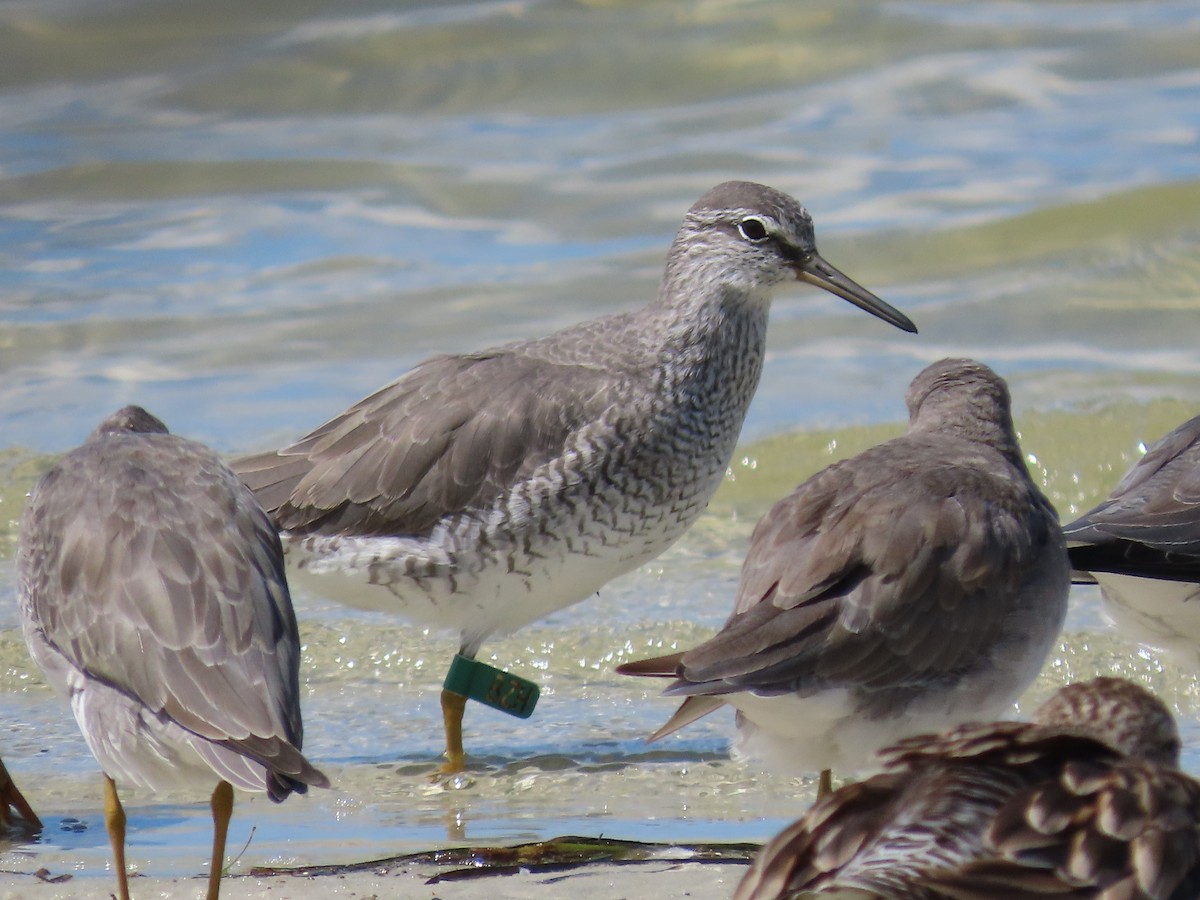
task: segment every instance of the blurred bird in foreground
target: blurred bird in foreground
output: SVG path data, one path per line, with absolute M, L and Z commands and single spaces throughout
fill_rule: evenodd
M 17 565 L 24 634 L 30 653 L 56 691 L 68 698 L 85 740 L 105 774 L 106 825 L 111 840 L 121 900 L 129 898 L 125 859 L 125 817 L 116 784 L 163 790 L 194 782 L 211 790 L 214 836 L 207 897 L 217 899 L 234 788 L 268 793 L 275 802 L 329 781 L 301 755 L 302 727 L 299 699 L 299 636 L 283 569 L 283 555 L 276 530 L 247 487 L 205 446 L 170 434 L 161 422 L 139 407 L 126 407 L 104 421 L 85 442 L 46 473 L 32 492 L 21 523 Z
M 917 330 L 905 316 L 841 273 L 817 253 L 811 216 L 794 198 L 763 185 L 730 181 L 711 190 L 689 209 L 670 250 L 657 299 L 641 309 L 583 322 L 545 337 L 469 354 L 433 357 L 286 448 L 236 461 L 234 467 L 283 530 L 290 562 L 321 594 L 351 605 L 404 615 L 418 622 L 459 631 L 460 649 L 453 668 L 479 669 L 474 657 L 491 634 L 511 631 L 590 596 L 612 579 L 661 554 L 694 523 L 723 479 L 762 369 L 771 297 L 785 284 L 800 281 L 822 288 L 905 331 Z M 461 724 L 467 697 L 448 680 L 441 696 L 446 740 L 445 775 L 465 769 Z
M 1036 712 L 1033 723 L 1001 722 L 961 726 L 944 734 L 912 737 L 882 751 L 886 771 L 828 795 L 766 845 L 734 894 L 735 900 L 788 900 L 809 896 L 884 897 L 893 900 L 992 900 L 1003 897 L 1103 898 L 1110 900 L 1194 900 L 1200 892 L 1200 785 L 1177 769 L 1181 741 L 1170 713 L 1155 696 L 1128 681 L 1105 677 L 1064 687 Z
M 1200 668 L 1200 416 L 1187 421 L 1152 445 L 1141 459 L 1133 465 L 1107 499 L 1063 528 L 1076 580 L 1099 583 L 1106 612 L 1121 633 L 1141 643 L 1171 652 Z
M 910 419 L 907 433 L 820 471 L 775 505 L 754 528 L 733 612 L 719 633 L 695 649 L 617 667 L 624 674 L 675 678 L 665 694 L 687 699 L 651 740 L 657 740 L 727 703 L 737 709 L 738 751 L 785 772 L 821 771 L 820 795 L 830 790 L 830 769 L 856 769 L 870 763 L 876 750 L 902 737 L 1005 712 L 1036 676 L 1064 620 L 1070 573 L 1057 516 L 1026 470 L 1013 426 L 1007 384 L 990 369 L 969 359 L 947 359 L 930 365 L 913 379 L 906 396 Z

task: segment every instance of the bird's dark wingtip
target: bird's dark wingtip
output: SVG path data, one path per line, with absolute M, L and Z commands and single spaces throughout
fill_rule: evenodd
M 636 677 L 655 677 L 672 678 L 677 677 L 679 666 L 683 653 L 678 652 L 672 654 L 624 663 L 617 666 L 615 670 L 618 674 Z

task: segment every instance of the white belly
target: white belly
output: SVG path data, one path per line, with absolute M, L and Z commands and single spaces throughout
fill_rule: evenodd
M 876 752 L 901 738 L 924 733 L 937 733 L 964 722 L 1012 718 L 1015 702 L 1037 676 L 1062 623 L 1051 619 L 1040 634 L 1028 634 L 1024 640 L 998 642 L 972 671 L 952 685 L 933 681 L 927 690 L 912 691 L 908 699 L 885 705 L 886 713 L 879 714 L 879 696 L 872 697 L 873 714 L 866 713 L 864 695 L 848 688 L 829 689 L 804 697 L 794 694 L 761 697 L 748 693 L 728 694 L 721 698 L 740 711 L 735 753 L 761 762 L 770 770 L 786 774 L 810 774 L 825 769 L 848 772 L 872 768 Z
M 872 769 L 876 752 L 902 738 L 918 734 L 937 733 L 962 722 L 1012 717 L 1016 693 L 981 695 L 965 686 L 954 692 L 934 694 L 887 717 L 868 718 L 858 709 L 851 691 L 838 689 L 803 698 L 793 694 L 774 697 L 759 697 L 749 694 L 729 695 L 728 702 L 739 710 L 738 734 L 734 744 L 735 755 L 761 763 L 767 770 L 790 775 L 809 775 L 829 768 L 842 775 Z
M 1184 582 L 1169 581 L 1106 573 L 1093 573 L 1101 588 L 1105 614 L 1117 631 L 1130 640 L 1167 652 L 1193 663 L 1200 661 L 1200 585 Z
M 459 632 L 466 648 L 473 651 L 492 633 L 507 633 L 591 596 L 609 581 L 656 557 L 684 532 L 684 527 L 638 535 L 625 531 L 623 539 L 594 539 L 590 553 L 577 529 L 572 539 L 548 539 L 528 553 L 509 545 L 493 545 L 484 552 L 468 541 L 458 545 L 443 534 L 429 540 L 389 537 L 285 537 L 290 578 L 322 596 L 356 608 L 399 614 L 413 622 Z

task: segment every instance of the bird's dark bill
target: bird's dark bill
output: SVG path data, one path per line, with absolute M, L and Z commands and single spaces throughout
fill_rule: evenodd
M 917 333 L 917 328 L 907 316 L 860 285 L 823 259 L 819 254 L 814 253 L 796 269 L 798 279 L 823 289 L 843 299 L 906 332 Z

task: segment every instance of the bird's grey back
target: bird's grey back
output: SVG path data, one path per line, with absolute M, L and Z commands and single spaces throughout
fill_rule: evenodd
M 284 575 L 282 550 L 276 529 L 251 494 L 208 447 L 170 434 L 157 418 L 133 406 L 106 419 L 85 442 L 46 473 L 32 492 L 22 521 L 18 568 L 25 631 L 36 657 L 51 668 L 64 663 L 91 678 L 123 692 L 199 736 L 234 747 L 272 768 L 272 755 L 280 756 L 284 770 L 325 782 L 299 755 L 303 734 L 299 705 L 299 634 Z
M 1059 619 L 1065 609 L 1068 567 L 1056 512 L 1030 477 L 1019 454 L 1004 382 L 987 367 L 969 360 L 942 360 L 915 377 L 908 396 L 912 419 L 908 433 L 820 471 L 773 507 L 756 527 L 744 565 L 736 607 L 722 632 L 682 657 L 687 680 L 671 686 L 670 694 L 722 693 L 741 688 L 771 694 L 850 684 L 871 689 L 882 704 L 897 702 L 908 684 L 916 697 L 935 672 L 965 672 L 995 651 L 1001 634 L 1014 641 L 1017 621 Z M 930 628 L 939 616 L 951 616 L 955 630 L 953 640 Z

